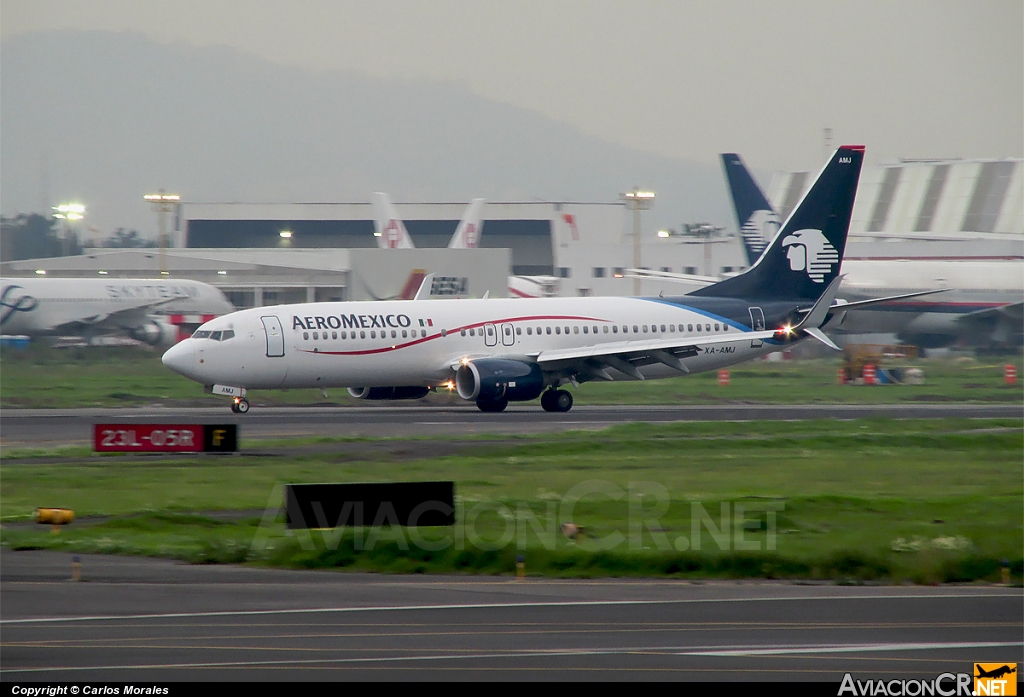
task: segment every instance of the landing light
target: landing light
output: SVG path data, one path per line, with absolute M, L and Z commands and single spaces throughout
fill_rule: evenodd
M 279 236 L 285 239 L 289 239 L 293 236 L 291 231 L 283 230 L 285 231 L 280 231 Z
M 468 357 L 464 357 L 460 360 L 460 364 L 464 365 L 468 364 L 469 360 Z

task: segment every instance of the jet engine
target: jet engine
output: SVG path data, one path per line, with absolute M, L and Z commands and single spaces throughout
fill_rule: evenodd
M 171 324 L 154 320 L 152 320 L 142 325 L 132 328 L 129 333 L 132 338 L 152 346 L 171 346 L 175 344 L 177 337 L 177 327 Z
M 417 399 L 425 397 L 429 392 L 429 387 L 413 386 L 406 386 L 402 387 L 368 387 L 348 388 L 349 395 L 358 399 L 375 400 L 394 400 Z
M 515 360 L 494 358 L 471 361 L 460 366 L 456 373 L 456 386 L 459 396 L 467 400 L 474 400 L 487 402 L 500 400 L 517 401 L 527 401 L 537 398 L 545 387 L 543 374 L 538 364 Z

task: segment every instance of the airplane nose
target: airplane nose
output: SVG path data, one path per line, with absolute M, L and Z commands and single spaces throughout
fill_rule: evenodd
M 161 360 L 163 364 L 175 372 L 187 376 L 191 373 L 194 363 L 194 348 L 192 340 L 185 340 L 173 346 L 164 353 Z

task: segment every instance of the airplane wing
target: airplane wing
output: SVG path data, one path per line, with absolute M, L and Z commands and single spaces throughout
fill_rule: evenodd
M 1000 319 L 1004 318 L 1020 321 L 1024 316 L 1024 302 L 1020 302 L 963 314 L 955 321 L 968 323 L 976 320 L 987 319 Z
M 612 369 L 638 380 L 645 378 L 637 368 L 658 363 L 665 364 L 683 373 L 689 372 L 684 360 L 702 353 L 715 351 L 740 341 L 771 339 L 777 332 L 767 331 L 732 333 L 703 337 L 677 337 L 636 341 L 624 341 L 596 346 L 545 351 L 535 354 L 528 354 L 545 370 L 571 370 L 585 380 L 613 380 L 606 370 Z
M 65 332 L 70 333 L 86 327 L 102 330 L 106 328 L 110 330 L 132 328 L 143 326 L 149 321 L 149 315 L 160 306 L 180 300 L 180 298 L 167 298 L 158 300 L 143 302 L 131 307 L 123 308 L 111 313 L 91 315 L 66 321 L 54 326 L 50 331 L 57 333 Z
M 704 276 L 671 272 L 653 271 L 654 270 L 629 268 L 624 270 L 623 277 L 650 280 L 665 281 L 683 283 L 693 285 L 706 286 L 720 281 L 721 279 L 713 277 Z

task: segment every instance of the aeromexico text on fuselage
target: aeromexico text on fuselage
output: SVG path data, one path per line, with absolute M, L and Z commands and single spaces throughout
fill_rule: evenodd
M 313 316 L 304 316 L 293 315 L 292 328 L 309 330 L 326 329 L 340 329 L 353 328 L 357 329 L 392 328 L 407 328 L 413 325 L 411 318 L 405 314 L 339 314 L 341 315 Z M 432 326 L 432 321 L 420 319 L 419 326 Z

